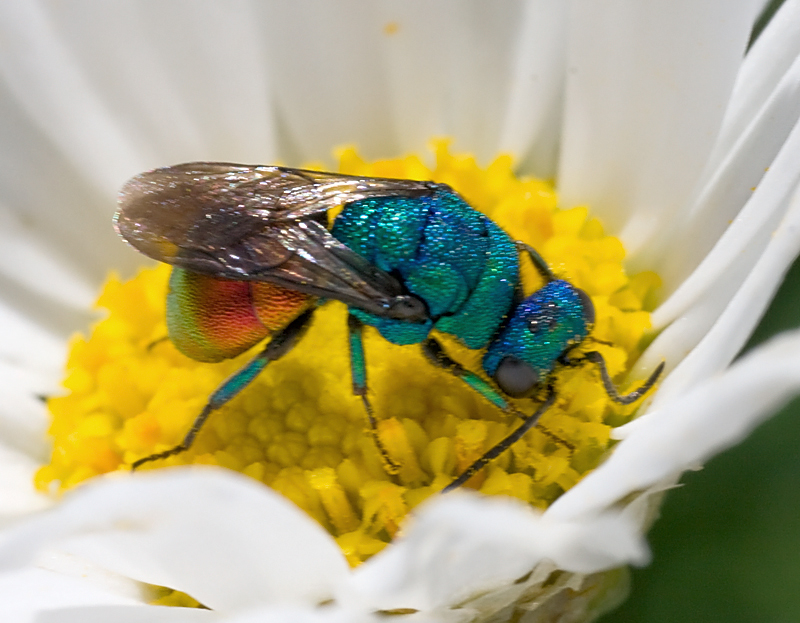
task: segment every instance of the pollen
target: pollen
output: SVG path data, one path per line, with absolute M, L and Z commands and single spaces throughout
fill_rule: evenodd
M 476 460 L 520 425 L 449 372 L 431 365 L 418 345 L 396 346 L 367 326 L 364 335 L 368 390 L 382 447 L 398 469 L 390 475 L 369 426 L 362 400 L 352 394 L 346 305 L 331 300 L 315 310 L 310 330 L 293 350 L 269 366 L 238 395 L 209 417 L 189 451 L 141 466 L 142 470 L 194 463 L 216 465 L 240 472 L 279 492 L 308 513 L 334 536 L 353 567 L 378 552 L 400 531 L 408 514 L 429 496 L 436 495 Z M 132 462 L 178 445 L 214 390 L 258 353 L 262 346 L 218 363 L 200 363 L 181 354 L 169 339 L 165 308 L 170 268 L 162 264 L 142 269 L 132 280 L 110 276 L 96 304 L 105 314 L 87 337 L 73 337 L 61 396 L 49 399 L 53 451 L 50 463 L 39 469 L 34 482 L 41 491 L 64 491 L 105 472 L 130 471 Z M 583 205 L 562 210 L 550 182 L 516 177 L 511 157 L 501 156 L 484 168 L 471 156 L 451 153 L 448 141 L 436 141 L 432 166 L 418 156 L 368 163 L 353 148 L 339 151 L 340 171 L 353 175 L 433 180 L 451 185 L 474 207 L 483 212 L 513 237 L 536 248 L 557 276 L 584 290 L 591 298 L 597 315 L 590 337 L 569 353 L 573 364 L 588 350 L 600 351 L 616 384 L 625 392 L 638 385 L 626 375 L 650 339 L 650 315 L 661 281 L 651 271 L 630 275 L 625 270 L 625 249 Z M 601 462 L 612 446 L 611 429 L 633 418 L 638 404 L 623 407 L 609 400 L 595 364 L 559 365 L 554 372 L 556 399 L 534 428 L 463 485 L 487 494 L 513 496 L 544 509 Z M 469 350 L 452 337 L 437 335 L 449 354 L 464 367 L 481 375 L 481 352 Z M 527 259 L 522 261 L 522 287 L 526 295 L 542 287 L 542 279 Z M 535 412 L 537 399 L 513 400 L 514 407 L 526 415 Z

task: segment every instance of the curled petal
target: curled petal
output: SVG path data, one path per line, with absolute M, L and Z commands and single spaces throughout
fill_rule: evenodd
M 581 573 L 590 573 L 630 563 L 643 564 L 648 560 L 649 552 L 636 526 L 619 513 L 605 513 L 585 521 L 550 522 L 533 509 L 512 499 L 488 498 L 463 492 L 456 492 L 439 497 L 420 508 L 405 534 L 388 548 L 356 570 L 351 588 L 371 607 L 377 609 L 411 608 L 429 610 L 460 602 L 473 595 L 512 584 L 545 560 L 553 561 L 558 568 Z
M 653 408 L 657 408 L 685 390 L 727 367 L 752 333 L 782 281 L 786 271 L 800 251 L 800 187 L 798 185 L 783 221 L 772 233 L 766 248 L 750 271 L 746 273 L 743 282 L 719 317 L 688 356 L 683 360 L 664 382 L 653 403 Z M 671 338 L 679 343 L 683 341 L 670 328 L 664 332 L 665 336 L 658 336 L 659 345 L 654 344 L 653 353 L 669 348 L 663 343 Z M 676 356 L 679 346 L 669 345 Z M 643 362 L 645 366 L 653 354 L 649 353 Z
M 0 620 L 18 623 L 40 622 L 44 603 L 49 611 L 84 609 L 92 610 L 99 607 L 124 607 L 142 605 L 142 587 L 138 583 L 97 568 L 83 560 L 64 555 L 50 554 L 36 567 L 29 567 L 0 575 Z M 88 618 L 84 621 L 92 621 L 97 619 Z

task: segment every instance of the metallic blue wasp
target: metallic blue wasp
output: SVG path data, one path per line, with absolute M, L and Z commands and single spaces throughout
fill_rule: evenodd
M 552 373 L 558 364 L 574 365 L 585 360 L 598 364 L 606 392 L 616 402 L 628 404 L 643 396 L 659 378 L 663 364 L 634 392 L 620 396 L 610 379 L 603 358 L 596 350 L 571 359 L 570 352 L 588 338 L 594 322 L 594 308 L 588 294 L 554 275 L 535 249 L 514 240 L 488 218 L 471 207 L 447 185 L 430 182 L 359 177 L 274 166 L 248 166 L 224 163 L 189 163 L 142 173 L 123 187 L 114 226 L 123 238 L 144 254 L 174 266 L 167 303 L 169 337 L 184 354 L 201 361 L 217 361 L 234 356 L 271 336 L 262 352 L 214 392 L 179 446 L 135 461 L 133 467 L 188 450 L 207 417 L 247 386 L 269 363 L 283 356 L 301 339 L 317 306 L 332 298 L 348 304 L 348 325 L 353 393 L 362 399 L 377 447 L 390 475 L 399 470 L 377 436 L 376 419 L 368 398 L 367 370 L 362 338 L 364 324 L 375 327 L 386 340 L 401 345 L 420 344 L 427 360 L 457 377 L 504 412 L 523 418 L 520 427 L 481 457 L 444 490 L 457 488 L 526 433 L 556 400 Z M 481 365 L 493 384 L 454 361 L 431 333 L 433 329 L 456 337 L 469 348 L 485 350 Z M 526 299 L 521 295 L 520 254 L 527 254 L 547 283 Z M 533 415 L 521 415 L 506 399 L 528 397 L 542 399 Z M 343 207 L 330 230 L 326 226 L 327 210 Z

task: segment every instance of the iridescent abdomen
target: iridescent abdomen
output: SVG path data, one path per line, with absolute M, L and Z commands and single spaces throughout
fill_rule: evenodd
M 236 356 L 287 325 L 314 302 L 315 297 L 270 283 L 251 281 L 235 281 L 173 268 L 167 299 L 167 324 L 170 339 L 183 354 L 197 361 L 216 362 Z
M 357 201 L 347 205 L 335 221 L 332 232 L 335 237 L 377 267 L 399 278 L 410 293 L 422 299 L 427 305 L 431 320 L 425 323 L 413 323 L 383 318 L 354 309 L 350 309 L 362 322 L 376 327 L 385 339 L 397 344 L 421 343 L 433 328 L 457 336 L 467 347 L 475 349 L 485 347 L 511 307 L 519 271 L 517 251 L 513 242 L 499 227 L 451 192 L 437 191 L 433 196 L 418 198 L 392 196 Z

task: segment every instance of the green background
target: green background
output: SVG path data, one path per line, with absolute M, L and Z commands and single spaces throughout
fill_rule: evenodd
M 684 474 L 681 487 L 666 495 L 661 516 L 649 534 L 654 560 L 648 568 L 633 570 L 631 598 L 619 608 L 601 619 L 601 623 L 784 623 L 800 623 L 800 399 L 796 399 L 759 428 L 743 443 L 714 458 L 701 471 Z M 790 270 L 782 287 L 745 350 L 755 346 L 777 333 L 800 325 L 800 260 Z

